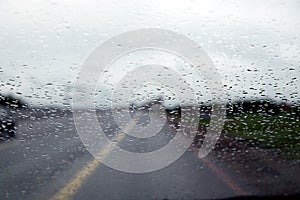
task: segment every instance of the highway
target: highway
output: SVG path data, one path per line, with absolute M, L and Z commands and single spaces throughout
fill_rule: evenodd
M 258 189 L 245 184 L 235 172 L 226 167 L 228 164 L 210 154 L 204 159 L 198 158 L 197 153 L 191 149 L 176 161 L 170 165 L 160 170 L 148 173 L 136 174 L 117 171 L 106 166 L 91 156 L 82 143 L 76 131 L 72 114 L 68 113 L 32 119 L 23 119 L 18 122 L 17 138 L 7 141 L 1 141 L 0 146 L 0 199 L 35 199 L 39 200 L 70 199 L 164 199 L 223 199 L 229 197 L 256 194 Z M 167 126 L 161 132 L 173 130 Z M 117 141 L 122 144 L 123 137 Z M 106 156 L 112 153 L 107 150 Z M 165 143 L 162 138 L 161 143 Z

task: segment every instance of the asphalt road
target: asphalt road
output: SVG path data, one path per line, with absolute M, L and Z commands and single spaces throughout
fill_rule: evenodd
M 85 199 L 211 199 L 219 198 L 223 199 L 228 197 L 253 194 L 257 193 L 257 188 L 250 188 L 244 184 L 234 172 L 227 168 L 227 164 L 216 158 L 212 154 L 201 160 L 194 151 L 190 150 L 185 153 L 182 157 L 170 165 L 160 170 L 153 172 L 141 174 L 134 174 L 117 171 L 108 167 L 94 159 L 89 153 L 83 145 L 76 131 L 72 115 L 69 114 L 65 115 L 60 115 L 54 115 L 42 118 L 21 120 L 18 123 L 17 137 L 12 140 L 0 142 L 0 199 L 76 199 L 80 200 Z M 170 126 L 162 131 L 170 132 Z M 163 144 L 168 137 L 160 140 Z M 122 139 L 118 142 L 122 143 Z

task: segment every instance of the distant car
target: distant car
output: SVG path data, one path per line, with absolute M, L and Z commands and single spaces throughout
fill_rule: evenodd
M 15 121 L 10 114 L 9 110 L 8 109 L 4 107 L 0 107 L 0 138 L 8 138 L 15 137 L 16 127 Z

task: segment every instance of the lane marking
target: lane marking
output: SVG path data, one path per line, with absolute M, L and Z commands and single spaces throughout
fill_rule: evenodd
M 71 198 L 77 191 L 83 183 L 88 177 L 101 163 L 99 158 L 105 158 L 110 153 L 113 148 L 114 144 L 111 143 L 102 148 L 102 149 L 97 156 L 90 161 L 69 180 L 65 186 L 56 192 L 56 194 L 49 200 L 67 200 Z M 238 195 L 242 196 L 245 195 L 249 195 L 249 192 L 247 192 L 243 189 L 236 183 L 222 170 L 215 165 L 210 159 L 206 158 L 198 158 L 215 174 L 233 191 Z M 119 131 L 112 140 L 114 143 L 118 143 L 123 139 L 125 135 L 123 132 L 128 132 L 134 125 L 136 121 L 132 120 L 126 125 L 123 130 Z M 194 152 L 198 155 L 198 154 L 194 148 Z
M 240 185 L 239 185 L 230 178 L 224 171 L 219 168 L 214 164 L 213 163 L 209 158 L 203 158 L 202 160 L 216 175 L 220 177 L 227 186 L 237 194 L 235 195 L 242 196 L 249 195 L 250 193 L 241 188 Z
M 82 184 L 88 177 L 101 163 L 100 159 L 102 158 L 102 159 L 106 157 L 110 153 L 113 148 L 114 144 L 110 143 L 101 149 L 101 150 L 97 156 L 90 161 L 69 180 L 65 186 L 56 192 L 56 194 L 49 200 L 67 200 L 71 198 L 76 192 L 80 187 Z M 116 143 L 120 142 L 124 137 L 125 136 L 124 131 L 125 133 L 132 129 L 135 124 L 135 120 L 131 120 L 128 124 L 114 136 L 112 140 L 115 144 Z M 139 117 L 141 116 L 136 116 Z
M 236 195 L 241 196 L 245 196 L 251 194 L 245 190 L 238 184 L 229 177 L 223 170 L 215 165 L 208 157 L 202 158 L 199 157 L 200 160 L 215 174 L 234 192 L 235 192 Z M 194 153 L 196 153 L 196 154 L 198 158 L 198 153 L 196 149 L 193 149 Z

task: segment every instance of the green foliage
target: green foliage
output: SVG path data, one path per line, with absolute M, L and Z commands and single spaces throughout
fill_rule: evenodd
M 247 113 L 243 113 L 230 116 L 227 120 L 224 127 L 224 131 L 228 134 L 232 136 L 241 138 L 246 140 L 252 143 L 255 143 L 266 148 L 274 148 L 282 150 L 282 152 L 291 157 L 295 157 L 300 158 L 300 121 L 298 117 L 294 113 L 288 112 L 283 112 L 279 114 L 274 116 L 264 114 L 250 113 L 245 112 Z

